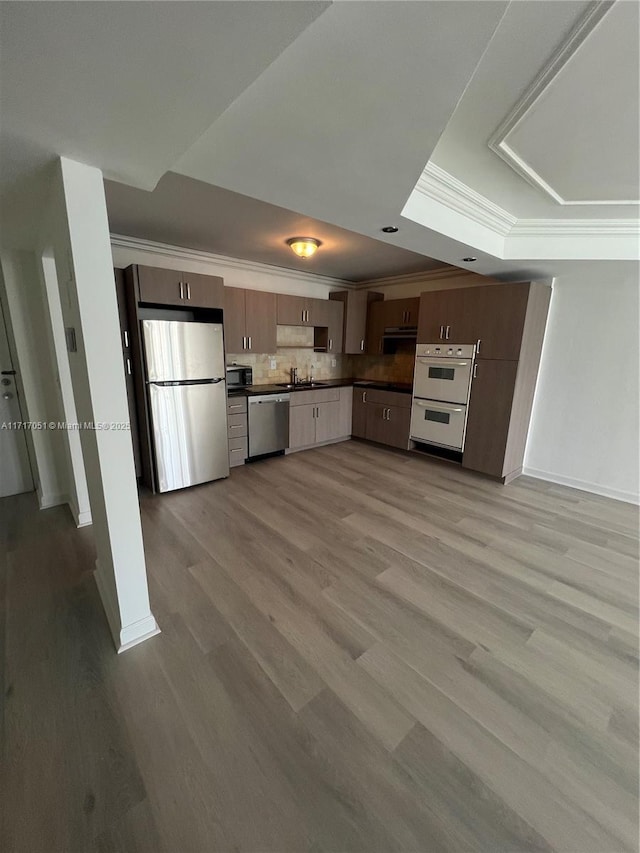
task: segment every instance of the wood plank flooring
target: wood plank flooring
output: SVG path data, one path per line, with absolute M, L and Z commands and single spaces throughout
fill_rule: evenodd
M 451 466 L 357 442 L 347 442 L 235 469 L 229 480 L 141 501 L 152 605 L 163 634 L 117 658 L 92 576 L 94 556 L 91 529 L 75 530 L 64 508 L 38 512 L 31 494 L 0 501 L 0 589 L 3 595 L 2 632 L 4 850 L 42 853 L 219 853 L 325 853 L 574 851 L 578 853 L 621 853 L 638 850 L 638 510 L 634 507 L 523 477 L 504 487 Z

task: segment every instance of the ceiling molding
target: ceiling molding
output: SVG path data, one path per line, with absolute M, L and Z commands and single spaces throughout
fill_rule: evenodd
M 417 192 L 445 206 L 504 237 L 509 233 L 518 219 L 504 209 L 456 178 L 430 160 L 426 166 L 415 187 Z
M 421 194 L 490 229 L 503 238 L 522 237 L 584 238 L 589 237 L 640 237 L 640 219 L 561 219 L 557 218 L 537 219 L 519 219 L 494 203 L 433 163 L 429 163 L 415 188 Z
M 633 219 L 523 219 L 518 221 L 508 236 L 527 236 L 580 237 L 597 236 L 620 237 L 640 237 L 640 219 Z
M 356 285 L 352 282 L 332 277 L 298 271 L 276 266 L 231 257 L 208 252 L 122 235 L 110 234 L 111 246 L 115 247 L 154 254 L 160 257 L 168 257 L 197 262 L 213 263 L 218 267 L 227 268 L 231 270 L 258 273 L 262 275 L 271 275 L 280 279 L 289 279 L 299 282 L 332 285 L 345 289 L 351 289 Z
M 455 267 L 446 266 L 435 270 L 391 276 L 359 282 L 355 287 L 368 289 L 373 286 L 380 287 L 385 286 L 406 285 L 460 277 L 465 275 L 476 276 L 471 271 Z
M 487 142 L 488 147 L 530 184 L 544 192 L 560 205 L 564 206 L 599 205 L 640 205 L 640 200 L 595 199 L 581 200 L 566 199 L 558 192 L 522 157 L 509 145 L 508 137 L 524 120 L 549 87 L 557 80 L 559 74 L 576 53 L 613 5 L 613 0 L 595 0 L 590 6 L 564 42 L 553 54 L 548 62 Z

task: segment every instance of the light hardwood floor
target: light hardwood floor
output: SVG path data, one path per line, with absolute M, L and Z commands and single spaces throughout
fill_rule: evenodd
M 92 531 L 74 529 L 64 508 L 38 512 L 32 495 L 0 501 L 0 563 L 3 653 L 5 849 L 9 851 L 156 853 L 414 851 L 425 853 L 552 851 L 607 853 L 638 849 L 638 510 L 628 505 L 524 478 L 504 487 L 448 465 L 353 441 L 236 469 L 229 480 L 141 501 L 152 605 L 164 633 L 117 658 L 94 585 Z

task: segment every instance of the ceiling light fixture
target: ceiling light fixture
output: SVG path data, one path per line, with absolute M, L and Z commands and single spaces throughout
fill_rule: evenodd
M 464 263 L 471 263 L 476 261 L 478 259 L 477 258 L 469 256 L 462 259 Z
M 398 227 L 394 226 L 387 226 L 380 229 L 385 233 L 395 233 L 399 231 Z
M 309 237 L 293 237 L 286 241 L 296 255 L 303 259 L 310 258 L 317 250 L 321 244 L 319 240 Z

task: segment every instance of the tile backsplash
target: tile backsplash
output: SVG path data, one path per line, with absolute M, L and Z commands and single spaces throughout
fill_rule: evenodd
M 256 385 L 289 381 L 291 367 L 297 367 L 299 379 L 306 379 L 311 375 L 316 379 L 324 380 L 342 378 L 352 378 L 400 382 L 413 382 L 414 355 L 400 354 L 385 356 L 341 355 L 313 352 L 314 330 L 310 327 L 288 326 L 277 326 L 277 351 L 272 354 L 242 353 L 238 354 L 227 354 L 227 363 L 249 364 L 253 369 L 253 380 Z M 276 367 L 270 367 L 273 361 Z

